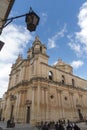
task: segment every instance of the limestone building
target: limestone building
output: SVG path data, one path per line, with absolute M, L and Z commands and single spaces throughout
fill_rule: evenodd
M 2 33 L 2 29 L 3 29 L 5 24 L 8 24 L 6 22 L 8 21 L 4 21 L 2 20 L 6 20 L 8 17 L 13 5 L 15 0 L 0 0 L 0 35 Z
M 11 73 L 10 73 L 8 89 L 6 93 L 5 94 L 4 109 L 2 110 L 4 114 L 4 115 L 2 113 L 2 118 L 4 117 L 6 121 L 7 120 L 14 117 L 14 118 L 16 122 L 27 123 L 35 124 L 36 122 L 45 121 L 58 121 L 58 119 L 63 119 L 68 120 L 66 119 L 75 120 L 82 120 L 87 118 L 87 92 L 85 88 L 87 87 L 87 80 L 85 80 L 73 74 L 73 68 L 69 65 L 65 63 L 60 59 L 59 59 L 57 64 L 52 66 L 49 65 L 48 62 L 49 57 L 46 52 L 47 49 L 45 45 L 41 43 L 41 42 L 38 37 L 36 37 L 34 42 L 33 42 L 32 46 L 28 51 L 27 55 L 27 59 L 24 59 L 19 55 L 16 61 L 12 66 Z

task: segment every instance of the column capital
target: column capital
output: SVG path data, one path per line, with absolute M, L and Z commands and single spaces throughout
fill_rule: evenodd
M 32 86 L 32 89 L 36 89 L 38 87 L 36 86 Z
M 27 104 L 27 106 L 32 104 L 32 101 L 27 99 L 25 103 L 26 106 Z
M 80 97 L 84 97 L 83 96 L 80 92 L 79 95 Z
M 48 86 L 41 86 L 42 89 L 47 90 L 48 90 Z
M 57 90 L 56 88 L 57 92 L 62 93 L 64 91 L 61 89 L 57 88 Z
M 74 92 L 69 92 L 69 94 L 73 96 L 74 94 Z
M 22 94 L 27 92 L 27 90 L 20 90 L 18 93 Z

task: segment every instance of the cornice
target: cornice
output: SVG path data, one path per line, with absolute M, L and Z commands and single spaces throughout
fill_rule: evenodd
M 87 92 L 87 90 L 83 89 L 79 87 L 71 86 L 73 85 L 63 84 L 60 82 L 55 81 L 47 79 L 48 78 L 37 77 L 33 77 L 35 78 L 31 78 L 28 82 L 28 80 L 23 80 L 19 83 L 11 88 L 9 88 L 7 92 L 20 87 L 31 85 L 33 87 L 31 88 L 36 87 L 38 87 L 32 83 L 35 83 L 33 82 L 38 83 L 38 80 L 41 84 L 39 84 L 43 87 L 44 86 L 49 86 L 50 87 L 52 85 L 60 86 L 62 89 L 65 88 L 66 88 L 73 91 L 73 90 L 77 90 L 85 92 Z M 42 84 L 44 84 L 45 82 L 45 85 Z

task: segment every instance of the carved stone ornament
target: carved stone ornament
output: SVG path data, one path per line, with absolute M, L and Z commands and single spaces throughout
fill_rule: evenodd
M 32 101 L 30 100 L 26 100 L 25 105 L 31 105 L 32 103 Z
M 11 101 L 16 100 L 17 97 L 14 95 L 10 95 L 10 99 Z

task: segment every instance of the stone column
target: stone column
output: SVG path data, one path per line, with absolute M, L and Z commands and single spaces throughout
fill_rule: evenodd
M 41 111 L 41 119 L 43 122 L 44 118 L 44 89 L 45 88 L 41 87 L 41 106 L 42 104 Z
M 10 119 L 11 107 L 10 97 L 8 97 L 7 102 L 6 114 L 7 120 Z M 2 114 L 2 116 L 3 116 L 3 115 Z
M 19 117 L 20 106 L 21 98 L 20 100 L 21 96 L 21 93 L 19 91 L 17 101 L 17 106 L 16 119 L 17 123 L 19 120 L 19 119 L 20 115 Z
M 21 102 L 22 100 L 21 112 L 21 121 L 24 122 L 24 103 L 25 105 L 24 101 L 24 97 L 25 91 L 22 91 L 22 98 Z
M 48 121 L 49 119 L 49 112 L 48 99 L 49 98 L 48 95 L 48 91 L 47 87 L 43 86 L 42 87 L 41 92 L 42 90 L 42 96 L 41 94 L 42 99 L 41 102 L 43 107 L 42 107 L 41 111 L 42 113 L 41 112 L 42 118 L 43 121 Z
M 79 93 L 80 103 L 82 107 L 82 112 L 84 120 L 86 118 L 86 114 L 85 107 L 83 101 L 83 96 L 84 95 L 80 94 Z
M 26 100 L 26 96 L 27 90 L 24 90 L 23 93 L 23 122 L 26 122 L 26 115 L 25 117 L 26 113 L 26 108 L 25 104 Z
M 60 110 L 60 106 L 59 99 L 60 99 L 59 95 L 59 91 L 57 89 L 57 116 L 59 120 L 61 116 Z
M 27 94 L 27 89 L 24 94 L 24 122 L 26 122 L 26 106 Z
M 21 91 L 21 101 L 20 112 L 21 122 L 23 122 L 23 98 L 24 94 L 23 96 L 23 91 Z
M 18 109 L 17 111 L 18 107 L 18 96 L 17 94 L 15 98 L 17 99 L 15 99 L 14 110 L 14 117 L 16 121 L 17 119 L 17 113 Z
M 35 88 L 37 87 L 33 86 L 32 87 L 32 100 L 31 113 L 31 118 L 32 124 L 35 124 Z
M 19 104 L 18 108 L 19 106 L 18 111 L 18 121 L 20 122 L 24 122 L 25 117 L 24 114 L 25 104 L 24 95 L 26 91 L 24 90 L 22 90 L 18 93 L 20 94 L 19 99 Z
M 73 115 L 74 117 L 75 112 L 74 105 L 73 97 L 73 93 L 71 92 L 69 92 L 70 101 L 71 109 L 71 117 L 74 121 Z
M 48 95 L 48 89 L 46 89 L 46 119 L 48 122 L 49 118 L 49 105 L 48 102 L 49 104 L 48 100 L 49 96 Z
M 40 107 L 40 91 L 41 93 L 40 88 L 40 82 L 38 80 L 38 82 L 37 95 L 37 121 L 39 122 L 41 117 L 40 110 L 41 112 Z
M 74 103 L 74 97 L 73 99 L 74 94 L 72 93 L 71 92 L 71 97 L 73 109 L 73 120 L 75 120 L 76 115 L 76 111 L 75 107 L 76 107 Z
M 45 114 L 44 118 L 45 116 L 45 122 L 46 120 L 46 89 L 44 87 L 44 116 Z
M 59 103 L 60 109 L 60 117 L 63 118 L 64 118 L 64 113 L 62 101 L 62 95 L 61 97 L 62 90 L 57 90 L 58 92 Z

